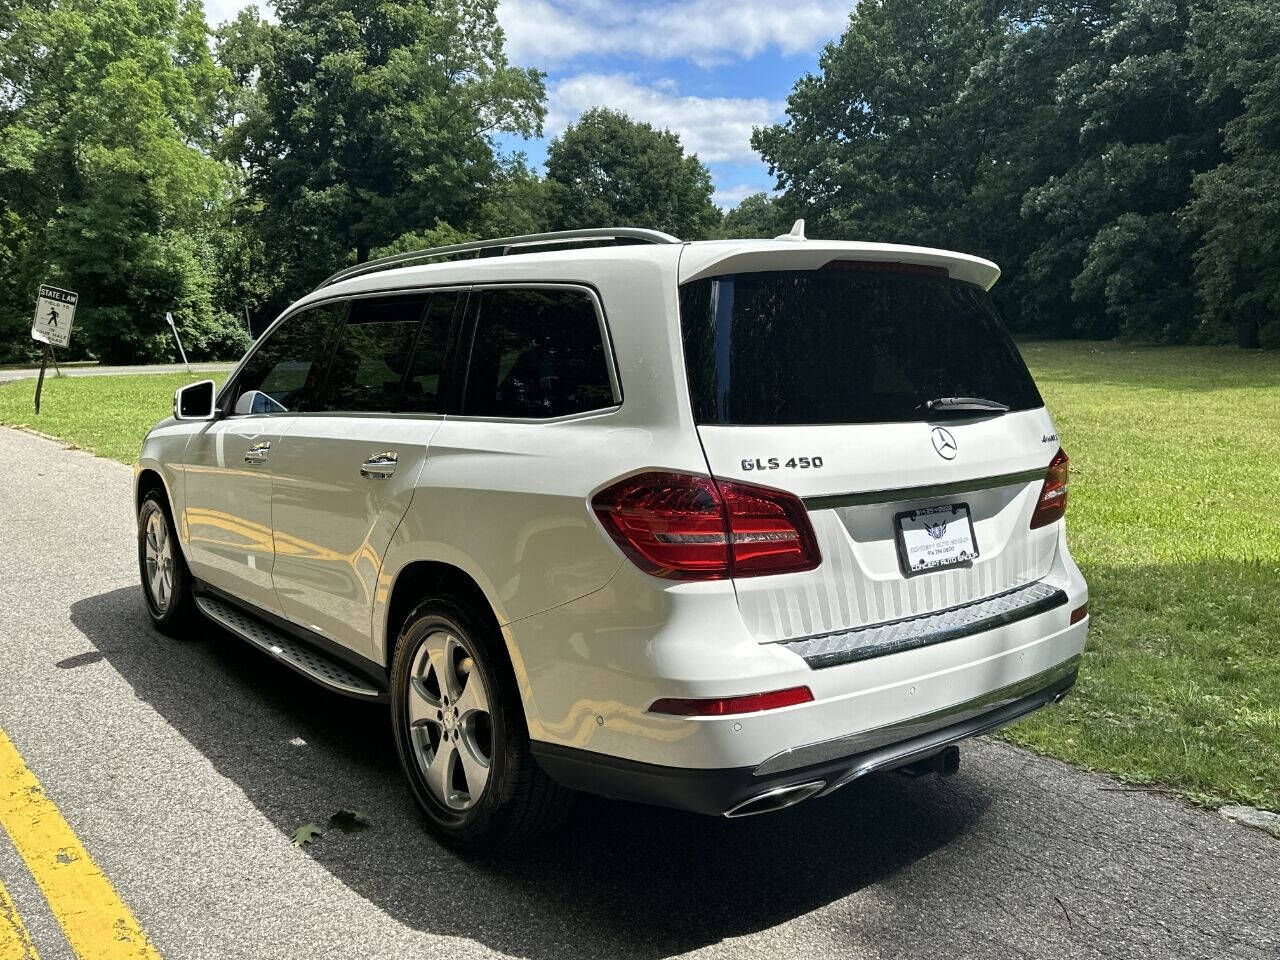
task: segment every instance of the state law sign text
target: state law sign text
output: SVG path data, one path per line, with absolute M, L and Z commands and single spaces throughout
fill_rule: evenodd
M 39 288 L 36 311 L 30 335 L 34 340 L 52 346 L 65 347 L 69 343 L 78 297 L 77 293 L 42 284 Z

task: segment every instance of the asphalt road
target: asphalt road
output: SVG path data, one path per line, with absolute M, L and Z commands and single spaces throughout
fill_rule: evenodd
M 1125 791 L 1112 782 L 989 740 L 965 748 L 961 773 L 946 781 L 879 775 L 781 814 L 733 822 L 584 798 L 566 832 L 492 860 L 465 861 L 439 848 L 421 828 L 399 779 L 385 711 L 324 693 L 212 626 L 176 643 L 150 629 L 137 591 L 129 469 L 31 436 L 0 428 L 0 724 L 164 958 L 365 958 L 518 956 L 546 960 L 697 957 L 1177 957 L 1274 959 L 1280 955 L 1280 841 L 1162 796 Z M 22 862 L 0 832 L 0 875 L 44 960 L 74 956 Z M 350 835 L 331 830 L 304 849 L 291 846 L 290 831 L 346 807 L 363 810 L 372 827 Z
M 61 366 L 60 371 L 63 376 L 79 377 L 86 376 L 113 376 L 147 374 L 182 373 L 188 371 L 185 365 L 179 363 L 128 366 L 77 365 L 71 364 Z M 0 368 L 0 382 L 37 378 L 40 368 L 36 366 L 27 368 Z M 233 370 L 235 363 L 192 363 L 191 368 L 192 373 L 221 373 Z M 54 368 L 51 364 L 46 375 L 53 376 Z

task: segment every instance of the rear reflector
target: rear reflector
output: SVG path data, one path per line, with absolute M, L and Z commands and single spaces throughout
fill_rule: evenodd
M 781 690 L 723 698 L 699 699 L 663 698 L 655 701 L 649 708 L 650 712 L 681 716 L 720 716 L 760 712 L 814 701 L 811 690 L 805 685 Z
M 1037 504 L 1030 520 L 1030 529 L 1036 529 L 1055 522 L 1064 516 L 1067 508 L 1069 469 L 1069 460 L 1064 450 L 1060 447 L 1048 467 Z
M 686 474 L 652 472 L 629 477 L 597 493 L 591 504 L 602 525 L 623 551 L 642 570 L 659 577 L 687 580 L 710 580 L 812 570 L 822 559 L 804 506 L 795 495 L 770 488 Z
M 1083 620 L 1088 616 L 1089 606 L 1087 602 L 1085 604 L 1071 611 L 1069 623 L 1073 625 Z

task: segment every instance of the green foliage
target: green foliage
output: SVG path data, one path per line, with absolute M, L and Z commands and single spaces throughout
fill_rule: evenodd
M 1278 0 L 1108 0 L 1084 5 L 976 0 L 864 0 L 851 16 L 849 27 L 822 55 L 819 73 L 796 82 L 784 124 L 757 130 L 753 141 L 773 169 L 786 204 L 816 221 L 812 233 L 939 245 L 974 252 L 998 261 L 1011 280 L 995 292 L 1013 328 L 1043 333 L 1166 342 L 1222 342 L 1242 319 L 1265 325 L 1280 312 L 1280 50 Z
M 677 134 L 632 120 L 623 113 L 598 107 L 585 113 L 549 145 L 546 167 L 552 227 L 561 229 L 617 225 L 646 227 L 666 231 L 687 240 L 709 237 L 721 216 L 711 199 L 713 187 L 709 170 L 693 155 L 686 155 Z
M 794 219 L 779 199 L 762 192 L 747 196 L 733 209 L 725 213 L 719 226 L 714 232 L 715 236 L 727 239 L 770 239 L 788 232 L 794 223 Z
M 275 5 L 278 23 L 264 22 L 252 7 L 219 32 L 219 58 L 241 85 L 226 107 L 232 114 L 223 151 L 248 169 L 248 213 L 281 275 L 273 306 L 281 306 L 336 268 L 368 259 L 375 249 L 394 247 L 402 236 L 448 223 L 463 230 L 485 214 L 486 193 L 492 186 L 516 188 L 495 158 L 489 137 L 494 131 L 539 134 L 544 113 L 542 74 L 507 65 L 493 0 L 443 0 L 430 4 L 406 0 L 280 0 Z
M 550 230 L 549 186 L 546 181 L 530 170 L 524 157 L 519 155 L 504 164 L 489 190 L 472 228 L 473 233 L 479 237 L 498 237 L 531 234 Z
M 463 243 L 477 238 L 472 235 L 457 230 L 442 221 L 438 221 L 433 229 L 406 232 L 387 245 L 375 249 L 371 252 L 373 259 L 430 247 L 446 246 Z
M 843 37 L 823 50 L 819 75 L 800 78 L 789 99 L 787 123 L 756 130 L 752 144 L 763 154 L 792 205 L 805 208 L 813 235 L 870 236 L 890 241 L 939 242 L 958 235 L 977 240 L 979 207 L 971 202 L 980 192 L 983 146 L 991 120 L 989 104 L 962 96 L 970 70 L 978 63 L 988 40 L 999 33 L 990 6 L 965 0 L 864 0 L 857 8 Z
M 225 77 L 210 56 L 202 7 L 197 0 L 46 0 L 6 6 L 0 19 L 0 233 L 5 269 L 1 356 L 12 360 L 30 352 L 24 332 L 38 282 L 49 281 L 81 293 L 71 357 L 91 354 L 112 362 L 168 355 L 173 348 L 163 316 L 172 310 L 194 358 L 235 354 L 246 342 L 241 328 L 214 301 L 217 260 L 213 236 L 228 185 L 225 169 L 207 153 L 215 109 Z
M 1196 176 L 1190 214 L 1203 233 L 1203 241 L 1195 254 L 1196 273 L 1203 309 L 1200 320 L 1206 337 L 1212 339 L 1214 326 L 1234 328 L 1237 323 L 1259 324 L 1263 346 L 1280 347 L 1280 3 L 1275 0 L 1221 0 L 1210 9 L 1198 11 L 1191 21 L 1197 73 L 1204 85 L 1201 102 L 1209 106 L 1225 101 L 1235 106 L 1234 115 L 1224 126 L 1224 144 L 1229 160 Z

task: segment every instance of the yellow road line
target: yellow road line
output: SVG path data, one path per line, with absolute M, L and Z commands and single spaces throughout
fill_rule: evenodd
M 0 883 L 0 960 L 39 960 L 37 952 L 10 896 L 2 883 Z
M 135 918 L 40 785 L 4 732 L 0 729 L 0 821 L 49 904 L 70 945 L 80 960 L 161 960 Z

